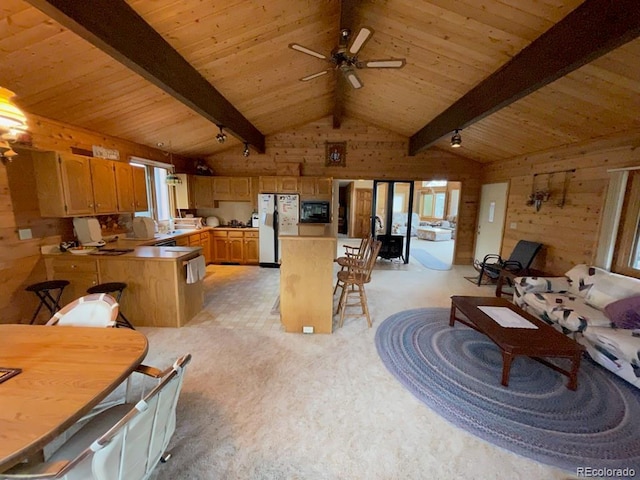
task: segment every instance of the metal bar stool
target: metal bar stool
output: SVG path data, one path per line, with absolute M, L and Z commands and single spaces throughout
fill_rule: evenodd
M 123 282 L 107 282 L 109 283 L 104 283 L 93 286 L 86 290 L 88 294 L 105 293 L 114 297 L 119 304 L 124 289 L 128 286 Z M 116 327 L 125 327 L 135 330 L 134 326 L 129 322 L 120 309 L 116 321 Z
M 33 324 L 43 306 L 44 306 L 49 310 L 51 315 L 53 315 L 60 309 L 59 302 L 64 289 L 70 282 L 66 280 L 51 280 L 32 284 L 25 288 L 26 291 L 34 292 L 40 300 L 38 306 L 31 319 L 30 324 Z

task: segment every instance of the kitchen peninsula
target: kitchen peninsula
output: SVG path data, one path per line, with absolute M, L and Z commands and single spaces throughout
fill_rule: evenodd
M 188 262 L 201 255 L 202 247 L 174 246 L 161 247 L 149 246 L 133 246 L 128 241 L 129 252 L 117 256 L 103 255 L 76 255 L 69 253 L 49 253 L 44 255 L 48 279 L 65 279 L 71 282 L 65 291 L 62 303 L 86 294 L 86 289 L 95 284 L 109 282 L 124 282 L 128 285 L 121 298 L 122 311 L 134 326 L 173 327 L 182 327 L 201 310 L 203 305 L 203 283 L 200 279 L 192 283 L 187 283 L 186 270 Z M 117 248 L 122 248 L 122 241 L 116 243 Z M 113 248 L 110 243 L 108 248 Z
M 286 332 L 303 333 L 332 333 L 333 309 L 334 267 L 334 259 L 336 255 L 337 239 L 333 237 L 319 236 L 280 236 L 282 250 L 280 272 L 280 310 L 281 320 Z

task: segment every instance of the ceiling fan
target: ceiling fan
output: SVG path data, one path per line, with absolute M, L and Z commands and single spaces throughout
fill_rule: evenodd
M 288 44 L 291 49 L 304 53 L 329 62 L 333 65 L 330 68 L 304 77 L 299 80 L 304 81 L 308 81 L 317 78 L 326 74 L 333 70 L 339 70 L 344 76 L 350 85 L 355 89 L 361 88 L 363 84 L 356 73 L 356 69 L 369 68 L 401 68 L 406 64 L 405 59 L 392 59 L 361 61 L 358 60 L 358 55 L 360 51 L 373 34 L 373 30 L 369 27 L 362 27 L 350 43 L 351 31 L 348 29 L 341 29 L 339 45 L 332 52 L 330 58 L 324 55 L 301 45 L 294 43 Z

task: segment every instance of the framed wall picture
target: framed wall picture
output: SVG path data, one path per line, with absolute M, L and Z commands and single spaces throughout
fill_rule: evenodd
M 325 166 L 339 166 L 346 167 L 346 142 L 326 142 L 326 153 Z

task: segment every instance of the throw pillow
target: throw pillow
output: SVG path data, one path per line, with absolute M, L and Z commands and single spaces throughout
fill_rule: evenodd
M 604 312 L 611 322 L 612 327 L 626 329 L 640 329 L 640 296 L 634 296 L 615 301 L 609 304 L 604 308 Z

